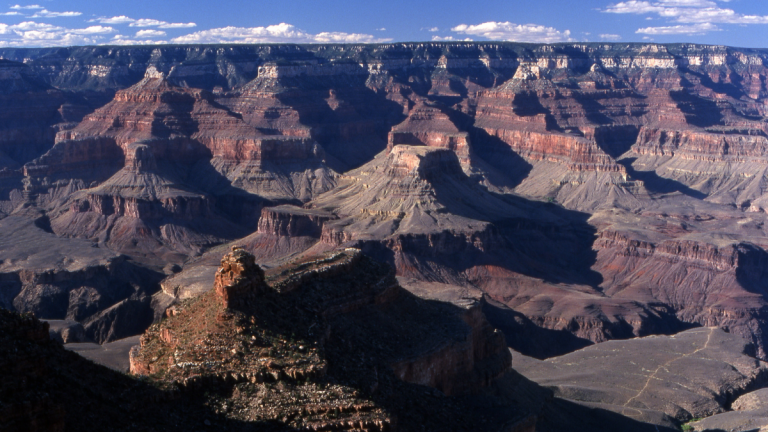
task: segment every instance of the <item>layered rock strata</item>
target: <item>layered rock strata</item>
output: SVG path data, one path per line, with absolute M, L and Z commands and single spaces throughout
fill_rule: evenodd
M 224 307 L 229 308 L 240 305 L 251 297 L 257 296 L 268 288 L 264 282 L 264 274 L 260 267 L 256 264 L 253 255 L 249 254 L 243 249 L 234 249 L 231 253 L 222 258 L 221 266 L 217 272 L 215 281 L 214 288 Z
M 201 271 L 197 264 L 215 268 L 228 245 L 210 255 L 193 258 L 219 243 L 234 240 L 270 266 L 344 246 L 355 246 L 396 266 L 399 275 L 480 288 L 500 307 L 499 316 L 517 316 L 530 331 L 549 330 L 575 337 L 573 345 L 648 334 L 675 332 L 689 324 L 719 325 L 751 339 L 764 356 L 762 255 L 766 244 L 764 135 L 765 51 L 684 44 L 584 44 L 526 45 L 491 42 L 386 44 L 372 46 L 104 47 L 2 51 L 2 56 L 26 63 L 6 63 L 10 106 L 24 93 L 46 120 L 39 130 L 59 132 L 49 152 L 19 168 L 9 143 L 0 160 L 0 215 L 43 211 L 40 226 L 61 236 L 81 237 L 140 259 L 188 265 L 164 284 L 167 301 L 211 289 L 214 272 Z M 117 319 L 143 296 L 100 307 L 101 322 Z M 62 94 L 84 99 L 62 105 Z M 59 113 L 48 117 L 47 97 Z M 26 125 L 32 117 L 24 108 L 19 110 Z M 105 105 L 87 115 L 84 106 Z
M 287 424 L 306 430 L 402 430 L 411 430 L 419 413 L 392 403 L 424 392 L 424 385 L 433 386 L 437 404 L 466 403 L 451 395 L 481 391 L 509 371 L 510 357 L 502 336 L 488 327 L 477 308 L 465 312 L 451 311 L 453 306 L 432 306 L 402 291 L 390 270 L 352 249 L 306 258 L 267 271 L 265 279 L 249 253 L 237 248 L 223 259 L 215 290 L 174 307 L 167 320 L 152 326 L 131 354 L 131 372 L 163 377 L 186 391 L 220 382 L 235 387 L 235 392 L 266 391 L 272 403 L 258 407 L 248 404 L 233 412 L 248 412 L 249 419 L 291 418 Z M 456 421 L 452 428 L 475 430 L 473 409 L 468 406 L 460 419 L 440 408 L 439 415 L 420 420 L 448 426 L 444 421 Z M 535 422 L 511 406 L 505 420 L 483 421 L 487 430 L 498 430 L 505 421 L 521 430 L 532 430 Z M 269 392 L 271 382 L 292 391 Z M 351 345 L 363 356 L 349 356 Z M 228 399 L 237 406 L 246 401 Z M 433 410 L 431 401 L 422 409 Z M 421 335 L 431 333 L 429 341 Z
M 420 145 L 443 148 L 454 151 L 459 158 L 461 163 L 465 165 L 469 164 L 470 154 L 469 133 L 460 131 L 450 119 L 447 114 L 438 107 L 425 105 L 420 105 L 410 109 L 408 118 L 403 122 L 393 127 L 389 134 L 387 148 L 390 152 L 395 145 Z
M 88 338 L 100 342 L 105 342 L 137 334 L 152 322 L 151 295 L 158 290 L 160 275 L 133 262 L 123 255 L 97 247 L 91 242 L 78 239 L 58 238 L 19 216 L 10 216 L 0 221 L 0 241 L 2 253 L 0 257 L 0 304 L 3 308 L 34 313 L 40 317 L 48 319 L 67 319 L 81 323 Z

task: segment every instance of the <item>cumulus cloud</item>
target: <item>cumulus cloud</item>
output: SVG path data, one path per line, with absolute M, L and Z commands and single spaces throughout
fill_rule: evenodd
M 189 28 L 196 27 L 196 23 L 169 23 L 169 22 L 152 19 L 138 19 L 128 25 L 134 27 L 150 27 L 155 26 L 161 28 Z
M 476 25 L 470 25 L 462 24 L 452 28 L 451 30 L 457 33 L 481 37 L 492 40 L 501 40 L 523 42 L 531 42 L 548 43 L 572 41 L 569 30 L 560 31 L 552 27 L 548 27 L 534 24 L 528 24 L 520 25 L 509 22 L 487 22 Z
M 54 12 L 43 9 L 35 13 L 28 18 L 46 18 L 69 17 L 75 17 L 83 14 L 80 12 L 66 11 L 68 12 Z
M 323 32 L 316 34 L 311 34 L 285 23 L 263 27 L 226 27 L 200 31 L 172 39 L 173 43 L 185 44 L 190 43 L 299 43 L 367 43 L 386 42 L 392 40 L 377 38 L 372 35 L 364 34 L 337 32 Z
M 196 23 L 169 23 L 165 22 L 167 23 L 163 23 L 158 26 L 160 28 L 166 29 L 183 28 L 191 28 L 196 27 Z
M 107 34 L 115 32 L 115 29 L 111 27 L 99 26 L 90 26 L 83 29 L 69 29 L 65 31 L 75 34 Z
M 617 34 L 600 34 L 599 37 L 604 40 L 615 41 L 620 40 L 621 38 L 621 36 Z
M 136 33 L 135 37 L 145 39 L 143 38 L 148 38 L 163 37 L 167 35 L 167 33 L 163 31 L 159 30 L 156 30 L 148 29 L 146 30 L 141 30 Z
M 134 21 L 129 24 L 131 27 L 143 27 L 158 26 L 162 24 L 167 24 L 165 23 L 167 22 L 154 19 L 139 19 L 135 20 L 132 20 Z
M 10 9 L 14 9 L 18 10 L 23 9 L 44 9 L 44 7 L 39 5 L 30 5 L 22 6 L 17 4 L 15 5 L 10 7 Z
M 86 28 L 70 29 L 45 23 L 27 21 L 14 25 L 0 24 L 0 47 L 38 47 L 80 45 L 92 45 L 102 42 L 107 34 L 116 32 L 112 27 L 100 26 L 90 26 Z
M 94 19 L 89 20 L 89 22 L 98 22 L 104 24 L 128 24 L 136 21 L 135 19 L 128 17 L 124 15 L 109 17 L 102 17 Z
M 676 35 L 680 34 L 693 35 L 701 35 L 713 31 L 717 31 L 721 30 L 715 25 L 710 23 L 702 23 L 704 24 L 686 25 L 665 26 L 659 27 L 648 27 L 639 29 L 635 32 L 639 34 L 660 35 Z
M 437 36 L 432 36 L 432 41 L 472 41 L 474 40 L 470 38 L 458 39 L 452 36 L 443 36 L 445 37 Z
M 16 16 L 23 15 L 19 12 L 15 11 L 12 11 L 8 12 L 0 13 L 0 15 L 5 16 Z
M 196 27 L 196 23 L 172 23 L 165 21 L 154 19 L 136 19 L 123 15 L 119 16 L 109 17 L 101 17 L 90 20 L 90 22 L 96 22 L 104 24 L 128 24 L 132 27 L 156 27 L 165 29 L 186 28 L 191 28 Z
M 116 35 L 106 44 L 113 45 L 154 45 L 167 44 L 167 41 L 161 40 L 135 39 L 130 38 L 122 35 Z
M 749 15 L 739 13 L 732 9 L 722 7 L 717 3 L 726 3 L 728 0 L 658 0 L 654 1 L 638 0 L 632 0 L 611 4 L 601 12 L 619 14 L 636 14 L 643 15 L 647 14 L 656 15 L 671 22 L 690 25 L 678 25 L 662 27 L 652 27 L 650 28 L 669 29 L 674 32 L 676 27 L 680 29 L 680 33 L 657 33 L 660 34 L 697 34 L 702 32 L 694 30 L 701 29 L 705 32 L 719 29 L 713 24 L 768 24 L 768 15 Z M 707 30 L 705 24 L 711 25 L 712 30 Z
M 226 27 L 200 31 L 169 39 L 165 29 L 179 29 L 195 27 L 196 23 L 175 23 L 147 18 L 137 19 L 122 15 L 109 17 L 99 17 L 88 21 L 95 24 L 85 28 L 70 28 L 33 21 L 27 21 L 14 25 L 0 24 L 0 47 L 36 47 L 113 44 L 118 45 L 149 44 L 163 44 L 171 42 L 181 44 L 214 43 L 371 43 L 390 42 L 392 38 L 379 38 L 369 34 L 338 32 L 309 33 L 286 23 L 262 27 Z M 110 25 L 126 25 L 139 28 L 135 34 L 123 35 Z M 67 16 L 62 13 L 49 12 L 45 9 L 39 9 L 36 14 Z M 107 34 L 112 34 L 111 38 L 106 38 Z M 378 31 L 386 31 L 383 27 Z

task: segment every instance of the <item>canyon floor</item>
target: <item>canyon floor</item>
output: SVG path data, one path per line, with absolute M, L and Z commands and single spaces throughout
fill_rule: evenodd
M 752 430 L 763 427 L 768 340 L 768 50 L 685 44 L 540 44 L 440 42 L 367 45 L 277 45 L 0 49 L 0 302 L 9 331 L 6 343 L 26 347 L 27 357 L 8 352 L 0 371 L 30 402 L 20 411 L 8 390 L 0 398 L 0 425 L 10 430 L 77 430 L 81 415 L 116 398 L 159 401 L 158 414 L 181 398 L 202 409 L 197 417 L 177 426 L 319 430 Z M 64 380 L 59 388 L 39 391 L 22 382 L 41 383 L 44 375 Z M 110 388 L 85 377 L 91 368 L 125 393 L 109 396 Z M 142 427 L 134 408 L 121 408 L 120 415 Z M 64 381 L 75 384 L 78 402 L 67 401 Z M 74 357 L 73 351 L 112 369 L 103 369 Z M 17 362 L 32 358 L 35 367 L 18 369 Z M 128 369 L 141 380 L 120 375 Z

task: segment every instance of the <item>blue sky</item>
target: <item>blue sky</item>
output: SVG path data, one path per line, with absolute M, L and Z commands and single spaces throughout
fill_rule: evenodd
M 26 47 L 110 44 L 198 43 L 278 43 L 369 42 L 451 40 L 504 40 L 526 42 L 608 41 L 613 42 L 688 42 L 746 47 L 768 47 L 768 1 L 764 0 L 500 0 L 391 0 L 384 2 L 337 0 L 275 0 L 269 1 L 227 0 L 213 1 L 191 0 L 141 0 L 119 1 L 38 0 L 30 3 L 10 3 L 0 10 L 0 46 L 19 46 Z

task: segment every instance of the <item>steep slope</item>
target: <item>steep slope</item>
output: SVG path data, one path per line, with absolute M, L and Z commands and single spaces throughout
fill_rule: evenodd
M 89 238 L 113 249 L 137 255 L 152 255 L 162 257 L 165 262 L 180 261 L 172 254 L 197 255 L 203 247 L 237 237 L 244 231 L 216 212 L 213 197 L 188 187 L 175 175 L 173 166 L 158 167 L 154 154 L 156 146 L 150 144 L 134 143 L 126 146 L 126 166 L 97 187 L 79 191 L 71 195 L 56 209 L 49 213 L 52 229 L 58 236 Z
M 158 267 L 149 267 L 133 261 L 123 255 L 101 248 L 87 240 L 59 238 L 35 225 L 32 221 L 20 216 L 10 216 L 0 221 L 0 304 L 1 308 L 33 313 L 42 318 L 75 320 L 82 323 L 89 338 L 99 342 L 110 341 L 141 333 L 152 321 L 151 297 L 159 288 L 158 283 L 163 276 Z
M 166 301 L 205 291 L 223 248 L 204 254 L 218 243 L 235 240 L 270 266 L 342 246 L 358 246 L 376 258 L 394 264 L 399 275 L 481 289 L 496 303 L 500 327 L 568 337 L 568 350 L 587 343 L 654 333 L 673 333 L 692 325 L 717 325 L 750 339 L 765 356 L 763 253 L 768 242 L 764 227 L 766 51 L 685 44 L 522 44 L 489 42 L 358 45 L 309 45 L 126 47 L 80 47 L 52 50 L 2 50 L 3 57 L 26 62 L 8 82 L 35 100 L 70 92 L 90 102 L 113 100 L 75 124 L 61 117 L 57 142 L 46 154 L 20 168 L 10 163 L 0 176 L 0 215 L 45 212 L 56 235 L 89 238 L 138 258 L 154 255 L 166 264 L 185 264 L 183 271 L 162 283 Z M 138 150 L 158 168 L 131 172 Z
M 224 257 L 216 274 L 215 289 L 195 299 L 170 308 L 168 319 L 151 327 L 131 355 L 131 370 L 135 373 L 148 374 L 187 389 L 227 386 L 234 390 L 222 403 L 235 408 L 226 415 L 243 421 L 282 420 L 285 426 L 301 430 L 418 430 L 426 425 L 429 429 L 476 430 L 533 430 L 536 418 L 526 414 L 526 410 L 498 400 L 505 408 L 490 410 L 479 400 L 492 400 L 494 391 L 506 392 L 494 382 L 509 372 L 510 357 L 501 335 L 487 325 L 478 307 L 461 308 L 417 299 L 399 287 L 391 270 L 362 255 L 359 250 L 349 249 L 293 262 L 264 273 L 245 250 L 236 248 Z

